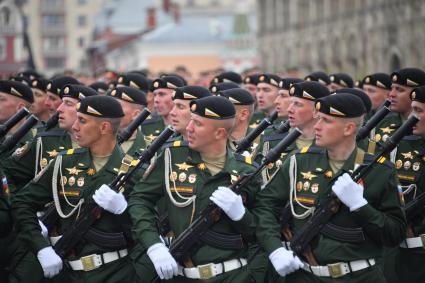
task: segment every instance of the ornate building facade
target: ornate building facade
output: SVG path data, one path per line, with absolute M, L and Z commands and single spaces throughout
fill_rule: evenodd
M 258 34 L 258 55 L 261 67 L 265 70 L 271 72 L 282 72 L 295 69 L 304 74 L 318 70 L 323 70 L 327 72 L 347 72 L 355 78 L 360 78 L 369 73 L 380 71 L 390 72 L 401 67 L 417 67 L 425 69 L 425 34 L 424 30 L 425 22 L 425 1 L 420 0 L 269 0 L 257 0 L 257 9 L 259 25 Z

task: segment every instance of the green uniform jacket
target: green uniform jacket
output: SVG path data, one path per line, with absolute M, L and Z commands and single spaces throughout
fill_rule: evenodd
M 390 112 L 375 128 L 371 133 L 371 138 L 366 148 L 365 142 L 361 143 L 360 142 L 361 148 L 365 149 L 368 153 L 373 154 L 379 151 L 379 142 L 385 142 L 394 132 L 396 130 L 400 127 L 403 122 L 402 118 L 399 113 L 394 112 Z M 376 147 L 370 144 L 376 143 Z
M 255 111 L 251 118 L 249 124 L 249 128 L 250 128 L 254 129 L 261 121 L 263 119 L 266 117 L 267 117 L 266 112 L 262 111 L 257 111 L 256 113 Z
M 367 240 L 360 243 L 350 243 L 337 241 L 328 237 L 321 235 L 313 250 L 315 256 L 320 265 L 338 262 L 346 262 L 361 259 L 377 258 L 381 256 L 383 246 L 394 246 L 399 244 L 404 237 L 406 229 L 406 220 L 402 210 L 397 186 L 395 169 L 390 165 L 377 164 L 364 180 L 365 189 L 364 194 L 369 203 L 355 212 L 350 212 L 346 206 L 342 205 L 340 209 L 331 219 L 331 223 L 348 228 L 362 228 Z M 328 162 L 325 150 L 316 147 L 305 148 L 294 155 L 297 165 L 295 188 L 299 202 L 308 207 L 315 205 L 330 192 L 332 184 L 342 173 L 353 171 L 357 150 L 354 150 L 341 169 L 337 174 L 333 174 Z M 289 168 L 291 159 L 287 159 L 280 170 L 268 184 L 257 196 L 254 213 L 258 218 L 257 239 L 269 254 L 273 251 L 282 246 L 281 239 L 279 217 L 282 210 L 289 199 L 290 193 Z M 293 219 L 293 232 L 298 230 L 307 220 Z M 299 214 L 306 211 L 294 202 L 294 210 Z M 366 163 L 369 158 L 365 157 Z
M 11 187 L 11 192 L 14 193 L 14 190 L 19 190 L 35 177 L 35 173 L 40 171 L 47 166 L 49 162 L 57 156 L 59 152 L 63 151 L 63 150 L 72 148 L 72 144 L 70 136 L 67 131 L 58 128 L 56 129 L 39 133 L 31 142 L 17 149 L 6 161 L 6 165 L 4 169 L 4 172 Z M 36 157 L 38 148 L 39 152 L 38 161 Z
M 165 206 L 168 211 L 168 216 L 171 229 L 177 238 L 189 225 L 193 214 L 193 219 L 197 218 L 201 211 L 210 202 L 209 198 L 218 186 L 230 186 L 231 175 L 235 177 L 254 171 L 254 167 L 247 164 L 241 156 L 236 157 L 232 151 L 228 150 L 225 165 L 221 172 L 214 176 L 211 175 L 197 152 L 190 149 L 185 145 L 178 141 L 169 146 L 172 159 L 170 175 L 170 192 L 177 201 L 182 202 L 181 198 L 177 196 L 176 191 L 181 195 L 187 197 L 196 195 L 195 205 L 191 204 L 185 207 L 177 207 L 171 201 L 166 191 L 164 174 L 165 167 L 171 164 L 165 164 L 164 159 L 167 149 L 158 157 L 154 170 L 147 176 L 136 184 L 130 195 L 129 209 L 133 222 L 133 228 L 138 241 L 142 242 L 143 246 L 148 247 L 160 241 L 155 217 L 156 211 L 155 207 L 159 199 L 165 196 Z M 226 250 L 217 248 L 204 244 L 190 256 L 195 265 L 205 264 L 211 262 L 221 262 L 231 259 L 245 256 L 246 250 Z M 216 232 L 227 234 L 253 234 L 256 225 L 253 215 L 247 211 L 241 221 L 233 222 L 225 215 L 211 228 Z M 256 192 L 260 189 L 259 179 L 254 179 L 242 192 L 246 197 L 246 204 L 249 208 L 254 204 Z M 172 179 L 175 179 L 175 190 L 173 184 Z
M 140 128 L 137 131 L 136 137 L 132 144 L 126 153 L 132 156 L 136 156 L 135 155 L 138 151 L 139 153 L 143 151 L 146 147 L 146 144 L 144 136 Z M 132 141 L 128 141 L 126 142 L 130 142 Z
M 124 155 L 120 147 L 116 146 L 109 160 L 99 172 L 96 172 L 89 150 L 85 148 L 73 149 L 61 152 L 55 160 L 60 157 L 62 158 L 62 178 L 64 185 L 64 190 L 63 192 L 59 181 L 61 177 L 57 175 L 59 198 L 61 207 L 65 214 L 71 211 L 71 207 L 65 201 L 64 195 L 66 195 L 68 201 L 75 205 L 80 198 L 84 199 L 83 208 L 85 203 L 93 202 L 92 196 L 97 189 L 103 184 L 109 184 L 116 176 L 121 165 L 121 161 Z M 52 162 L 45 170 L 42 174 L 30 182 L 30 183 L 17 193 L 12 204 L 12 210 L 17 220 L 19 231 L 19 236 L 29 247 L 35 254 L 41 249 L 51 245 L 41 235 L 36 212 L 42 210 L 44 205 L 52 201 L 52 181 L 55 162 Z M 126 212 L 121 215 L 115 215 L 103 210 L 101 218 L 96 221 L 93 227 L 103 232 L 122 232 L 130 229 L 129 217 Z M 79 243 L 75 248 L 75 256 L 79 257 L 95 253 L 103 253 L 106 249 L 89 242 Z M 67 219 L 60 218 L 56 226 L 59 236 L 74 222 L 77 212 Z
M 145 140 L 148 145 L 164 130 L 165 126 L 165 125 L 162 118 L 158 116 L 154 116 L 150 115 L 142 124 L 141 127 L 143 135 Z

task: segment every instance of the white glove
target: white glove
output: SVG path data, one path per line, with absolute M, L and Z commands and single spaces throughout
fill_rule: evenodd
M 41 233 L 43 237 L 43 238 L 48 239 L 48 230 L 46 226 L 39 220 L 38 220 L 40 228 L 41 228 Z
M 122 193 L 118 193 L 111 189 L 108 185 L 104 184 L 95 192 L 96 193 L 92 196 L 96 203 L 104 209 L 114 214 L 121 214 L 126 210 L 127 206 L 127 202 L 125 198 Z
M 301 261 L 298 257 L 294 255 L 292 251 L 289 251 L 283 247 L 280 247 L 272 252 L 269 256 L 269 258 L 275 269 L 278 273 L 282 277 L 299 269 L 303 267 L 303 263 Z
M 239 221 L 244 216 L 245 212 L 245 208 L 243 204 L 241 196 L 236 194 L 230 189 L 227 187 L 219 186 L 217 190 L 213 192 L 213 193 L 210 199 L 212 201 L 224 211 L 232 221 Z
M 360 208 L 368 203 L 366 199 L 363 197 L 364 189 L 362 185 L 360 185 L 353 181 L 349 174 L 345 173 L 337 179 L 333 186 L 332 185 L 332 190 L 343 203 L 348 207 L 349 207 L 350 211 L 354 211 Z
M 45 278 L 51 278 L 56 275 L 60 272 L 63 266 L 63 264 L 62 260 L 56 253 L 51 246 L 48 246 L 38 251 L 37 256 L 44 273 Z
M 241 155 L 245 157 L 251 157 L 251 156 L 250 152 L 246 151 L 244 151 L 244 153 L 243 151 Z
M 178 267 L 177 263 L 173 257 L 170 253 L 167 247 L 162 243 L 156 243 L 148 248 L 147 253 L 155 268 L 158 275 L 161 279 L 170 279 L 178 274 Z

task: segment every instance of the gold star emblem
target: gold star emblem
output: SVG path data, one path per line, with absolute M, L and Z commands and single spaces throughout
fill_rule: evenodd
M 188 169 L 193 167 L 193 166 L 186 164 L 188 163 L 183 162 L 183 163 L 178 164 L 174 164 L 180 169 L 178 170 L 188 171 Z
M 96 172 L 97 171 L 93 168 L 89 168 L 91 169 L 88 169 L 87 174 L 91 176 L 95 174 Z
M 311 180 L 316 177 L 318 176 L 313 174 L 312 175 L 311 171 L 307 171 L 309 172 L 304 173 L 306 172 L 301 172 L 302 175 L 304 179 Z
M 68 170 L 69 174 L 74 175 L 74 174 L 77 175 L 84 170 L 77 169 L 75 166 L 71 168 L 66 168 L 64 169 Z
M 380 129 L 382 132 L 383 133 L 391 134 L 392 130 L 393 131 L 395 130 L 388 127 L 384 127 L 386 128 L 380 128 Z
M 203 171 L 207 168 L 206 167 L 205 163 L 201 163 L 199 164 L 198 165 L 198 170 L 199 168 L 202 172 Z
M 47 151 L 47 152 L 50 158 L 51 157 L 56 157 L 58 153 L 55 149 L 51 151 Z
M 147 142 L 151 142 L 157 137 L 152 134 L 149 135 L 144 137 L 145 141 Z
M 324 174 L 327 178 L 331 178 L 333 176 L 333 172 L 330 170 L 326 171 Z
M 406 152 L 408 153 L 401 153 L 405 159 L 413 159 L 413 156 L 411 152 Z

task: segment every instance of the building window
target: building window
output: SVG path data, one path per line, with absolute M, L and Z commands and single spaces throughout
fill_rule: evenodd
M 85 27 L 87 23 L 87 19 L 85 15 L 79 15 L 78 18 L 78 26 L 83 27 L 84 25 Z
M 65 59 L 63 58 L 45 58 L 46 66 L 48 68 L 54 68 L 63 69 L 64 67 Z
M 52 27 L 63 27 L 65 22 L 64 16 L 63 15 L 59 15 L 49 14 L 48 15 L 44 15 L 42 19 L 43 27 L 47 28 Z
M 78 40 L 78 46 L 80 47 L 84 47 L 85 43 L 85 39 L 83 37 L 79 37 Z
M 43 50 L 46 51 L 56 51 L 63 50 L 65 46 L 65 41 L 64 37 L 56 36 L 54 37 L 47 37 L 43 39 Z
M 5 38 L 0 38 L 0 61 L 5 61 L 7 53 L 7 43 Z
M 3 7 L 0 11 L 0 24 L 8 26 L 10 23 L 11 13 L 9 8 L 7 7 Z

